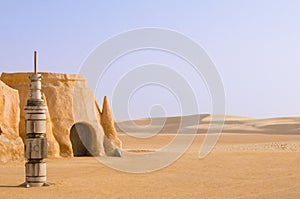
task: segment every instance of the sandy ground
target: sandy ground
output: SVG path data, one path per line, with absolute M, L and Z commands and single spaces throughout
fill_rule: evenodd
M 51 186 L 38 188 L 24 188 L 19 186 L 24 180 L 24 162 L 7 163 L 0 165 L 0 198 L 122 198 L 300 198 L 300 135 L 227 134 L 222 134 L 212 153 L 202 160 L 198 158 L 199 149 L 205 135 L 198 135 L 191 146 L 185 154 L 171 165 L 155 172 L 135 174 L 118 171 L 107 167 L 92 157 L 47 159 L 48 175 L 48 181 Z M 170 142 L 175 135 L 160 135 L 147 139 L 139 139 L 120 135 L 125 148 L 140 154 L 149 150 L 156 150 Z M 111 158 L 103 157 L 102 160 L 113 161 L 124 164 L 132 159 L 132 153 L 125 151 L 123 158 Z

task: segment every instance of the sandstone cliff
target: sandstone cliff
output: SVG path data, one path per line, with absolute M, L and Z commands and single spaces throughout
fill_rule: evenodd
M 19 100 L 18 91 L 9 87 L 0 80 L 0 162 L 5 162 L 13 160 L 23 159 L 23 153 L 24 149 L 22 139 L 18 136 L 19 128 L 18 130 L 20 118 Z
M 48 113 L 47 132 L 49 156 L 57 156 L 59 155 L 67 157 L 73 156 L 75 151 L 84 151 L 81 149 L 77 150 L 76 147 L 79 148 L 84 146 L 78 144 L 78 137 L 82 138 L 82 140 L 87 140 L 85 144 L 89 151 L 94 155 L 103 155 L 105 152 L 103 144 L 104 135 L 100 121 L 104 120 L 109 124 L 105 127 L 110 132 L 105 132 L 110 142 L 115 143 L 119 146 L 121 145 L 116 133 L 110 130 L 115 128 L 108 126 L 114 123 L 107 120 L 114 120 L 111 115 L 107 119 L 101 115 L 94 93 L 88 87 L 86 78 L 82 75 L 49 73 L 42 73 L 42 91 L 48 107 Z M 24 140 L 25 136 L 25 130 L 24 113 L 23 108 L 29 96 L 29 73 L 2 73 L 1 78 L 0 79 L 9 86 L 19 91 L 20 103 L 20 117 L 19 134 Z M 79 131 L 89 131 L 83 135 Z M 77 137 L 71 134 L 78 134 Z M 80 156 L 85 154 L 76 154 Z

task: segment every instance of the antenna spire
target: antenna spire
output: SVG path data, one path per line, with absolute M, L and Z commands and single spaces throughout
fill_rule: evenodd
M 34 73 L 37 74 L 37 53 L 38 52 L 34 51 Z

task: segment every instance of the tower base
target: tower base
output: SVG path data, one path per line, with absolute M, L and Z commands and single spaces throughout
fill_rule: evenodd
M 29 183 L 25 182 L 24 185 L 26 188 L 35 187 L 50 186 L 50 184 L 46 183 L 47 182 L 39 183 Z

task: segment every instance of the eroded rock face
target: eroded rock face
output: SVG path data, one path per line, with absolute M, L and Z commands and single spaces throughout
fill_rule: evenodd
M 47 132 L 49 156 L 57 156 L 59 155 L 67 157 L 73 156 L 73 147 L 77 147 L 78 137 L 82 138 L 82 140 L 90 140 L 87 147 L 91 151 L 92 155 L 105 155 L 104 145 L 103 147 L 104 136 L 101 124 L 102 118 L 94 93 L 88 87 L 86 78 L 82 75 L 63 74 L 51 73 L 40 73 L 42 76 L 42 92 L 44 95 L 44 99 L 48 107 L 48 111 Z M 20 119 L 19 133 L 23 140 L 25 137 L 25 124 L 23 108 L 29 96 L 29 84 L 30 82 L 28 77 L 30 73 L 2 73 L 1 80 L 11 87 L 19 91 L 20 101 Z M 89 128 L 89 133 L 84 135 L 78 131 Z M 79 134 L 79 136 L 70 136 L 72 127 L 73 127 L 73 132 Z M 115 142 L 116 133 L 114 136 L 110 136 L 113 144 Z M 86 126 L 86 127 L 75 130 L 77 125 L 78 126 Z
M 13 160 L 23 160 L 23 154 L 24 148 L 22 140 L 19 136 L 19 123 L 20 119 L 19 98 L 18 91 L 11 88 L 1 81 L 0 82 L 0 162 L 5 162 Z
M 105 133 L 105 134 L 110 141 L 117 147 L 122 148 L 122 143 L 118 137 L 118 135 L 114 125 L 114 121 L 108 100 L 106 96 L 105 95 L 103 102 L 102 110 L 101 115 L 101 124 Z
M 60 153 L 59 145 L 55 138 L 53 134 L 52 127 L 51 117 L 48 110 L 48 112 L 46 114 L 47 119 L 46 120 L 46 135 L 48 142 L 48 156 L 51 157 L 57 157 L 61 154 Z M 42 97 L 46 106 L 48 106 L 47 101 L 47 99 L 44 93 L 43 93 Z M 23 139 L 25 138 L 24 136 Z

